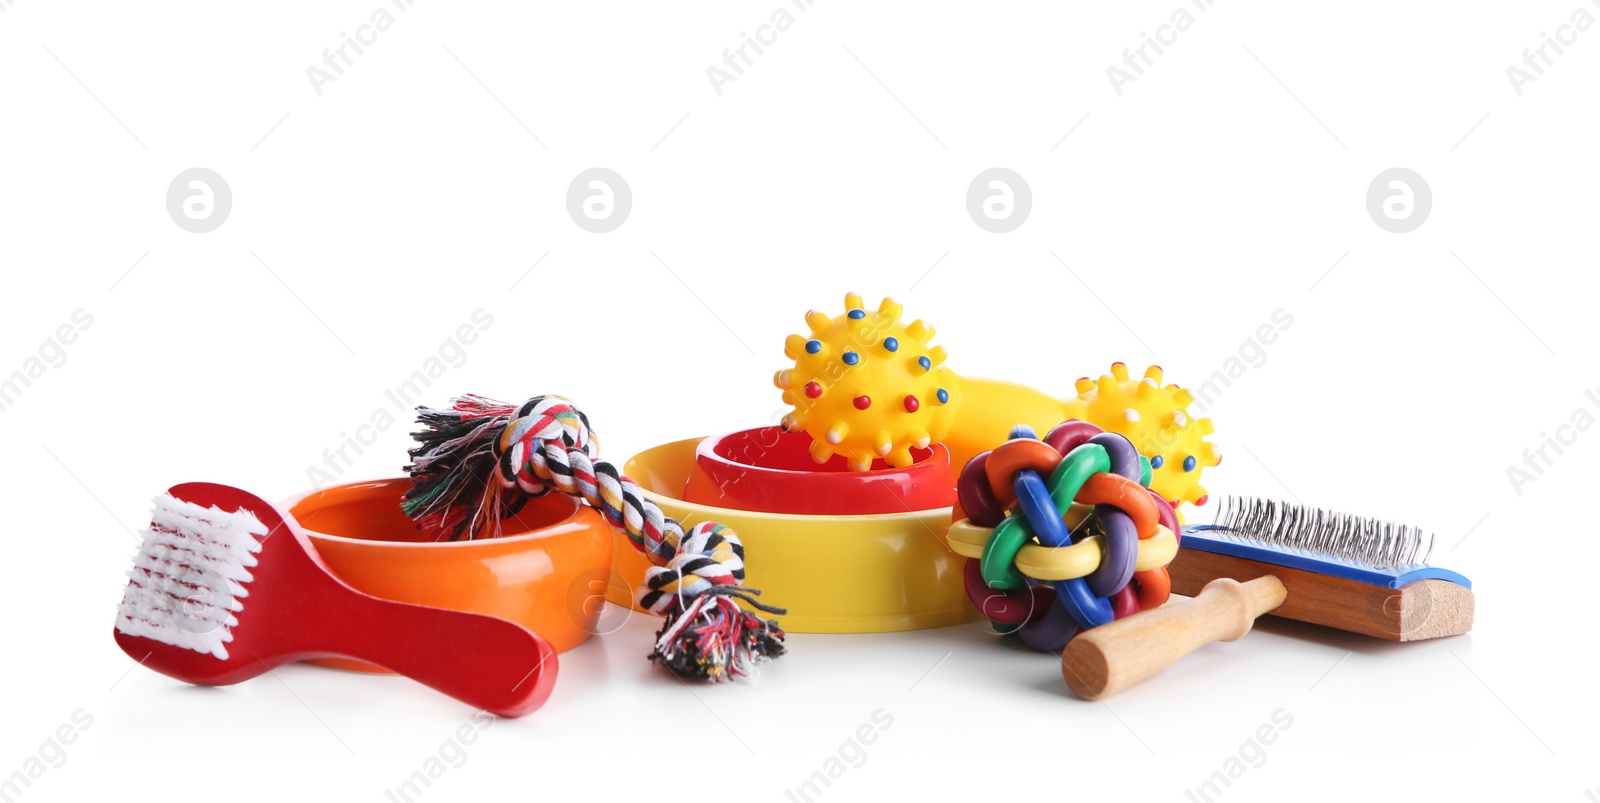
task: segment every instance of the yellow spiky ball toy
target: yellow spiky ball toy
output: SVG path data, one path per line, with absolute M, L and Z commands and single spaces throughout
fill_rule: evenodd
M 1190 420 L 1186 409 L 1193 397 L 1175 384 L 1161 387 L 1161 368 L 1152 366 L 1141 380 L 1132 380 L 1121 362 L 1098 381 L 1079 379 L 1077 397 L 1063 401 L 1016 383 L 960 376 L 945 365 L 946 349 L 930 344 L 936 330 L 921 320 L 901 323 L 902 306 L 886 297 L 874 312 L 867 309 L 860 294 L 847 293 L 844 314 L 835 317 L 813 310 L 806 314 L 810 335 L 789 335 L 784 352 L 795 364 L 777 372 L 773 380 L 793 409 L 783 420 L 785 430 L 802 429 L 812 436 L 811 457 L 819 464 L 842 455 L 852 470 L 870 470 L 879 458 L 893 468 L 913 464 L 912 450 L 940 441 L 950 450 L 953 470 L 958 472 L 970 458 L 1007 440 L 1013 427 L 1022 424 L 1042 433 L 1067 418 L 1079 418 L 1127 436 L 1155 467 L 1152 488 L 1170 501 L 1203 504 L 1207 496 L 1199 483 L 1201 468 L 1217 464 L 1220 454 L 1203 437 L 1212 431 L 1209 419 Z
M 924 448 L 947 433 L 955 407 L 949 405 L 959 381 L 943 364 L 945 349 L 928 345 L 935 331 L 919 319 L 908 326 L 900 322 L 903 306 L 885 297 L 876 312 L 867 312 L 858 293 L 845 296 L 846 313 L 835 318 L 814 310 L 806 313 L 811 336 L 789 335 L 784 354 L 795 361 L 795 367 L 777 372 L 774 383 L 783 390 L 783 400 L 795 409 L 782 420 L 786 430 L 803 428 L 814 437 L 809 453 L 818 464 L 827 462 L 835 453 L 843 455 L 853 470 L 868 471 L 879 457 L 895 468 L 913 464 L 912 447 Z
M 1169 501 L 1204 505 L 1209 495 L 1199 481 L 1202 468 L 1220 464 L 1221 452 L 1214 444 L 1203 439 L 1214 431 L 1209 418 L 1192 419 L 1187 409 L 1193 398 L 1191 393 L 1176 384 L 1161 385 L 1163 372 L 1160 366 L 1149 366 L 1140 379 L 1131 378 L 1126 364 L 1118 362 L 1096 381 L 1084 376 L 1076 381 L 1077 398 L 1067 401 L 1069 417 L 1087 420 L 1106 430 L 1126 435 L 1140 453 L 1150 458 L 1153 473 L 1150 487 Z

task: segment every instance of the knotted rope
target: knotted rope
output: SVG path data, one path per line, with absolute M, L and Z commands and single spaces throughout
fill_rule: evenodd
M 713 522 L 701 523 L 686 532 L 614 466 L 598 459 L 598 442 L 585 415 L 562 396 L 537 396 L 517 407 L 471 394 L 453 399 L 451 409 L 419 408 L 418 421 L 428 428 L 412 435 L 420 445 L 410 451 L 413 486 L 403 499 L 402 508 L 422 529 L 431 529 L 450 541 L 499 536 L 502 520 L 517 513 L 528 500 L 556 490 L 588 503 L 653 562 L 635 596 L 640 606 L 666 618 L 650 658 L 679 673 L 716 681 L 752 674 L 756 662 L 784 654 L 784 634 L 775 620 L 766 620 L 738 606 L 739 600 L 762 612 L 781 615 L 785 611 L 756 601 L 759 590 L 744 588 L 744 549 L 734 530 Z

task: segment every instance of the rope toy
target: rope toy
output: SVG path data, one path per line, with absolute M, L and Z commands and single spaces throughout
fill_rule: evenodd
M 518 407 L 472 394 L 454 398 L 450 409 L 419 408 L 418 422 L 428 429 L 412 434 L 420 445 L 410 451 L 413 486 L 402 499 L 402 510 L 422 528 L 435 529 L 441 539 L 455 540 L 500 536 L 502 520 L 516 514 L 529 500 L 555 490 L 589 503 L 653 563 L 635 597 L 641 607 L 666 618 L 650 657 L 678 674 L 714 681 L 753 675 L 756 663 L 785 654 L 784 633 L 775 620 L 764 619 L 738 606 L 741 601 L 762 612 L 781 615 L 786 611 L 756 601 L 759 590 L 744 588 L 744 547 L 733 530 L 711 521 L 698 524 L 687 532 L 610 463 L 598 460 L 598 441 L 585 415 L 563 396 L 536 396 Z
M 1076 419 L 1053 427 L 1041 441 L 1030 427 L 1018 426 L 1003 445 L 974 457 L 962 470 L 957 486 L 959 505 L 948 539 L 951 550 L 970 559 L 964 572 L 968 597 L 1002 633 L 1017 632 L 1027 645 L 1039 651 L 1059 651 L 1079 632 L 1165 603 L 1172 586 L 1166 568 L 1179 548 L 1179 525 L 1170 503 L 1150 488 L 1152 467 L 1126 437 Z

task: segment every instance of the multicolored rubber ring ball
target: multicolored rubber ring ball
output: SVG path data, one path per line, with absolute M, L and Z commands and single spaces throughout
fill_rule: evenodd
M 1077 633 L 1165 603 L 1172 587 L 1166 567 L 1177 553 L 1180 529 L 1172 504 L 1150 488 L 1152 465 L 1122 434 L 1107 432 L 1086 421 L 1069 420 L 1053 427 L 1041 440 L 1029 426 L 1016 427 L 1006 442 L 973 458 L 964 466 L 957 483 L 958 504 L 948 538 L 951 549 L 966 558 L 965 587 L 970 599 L 1002 634 L 1016 633 L 1026 645 L 1041 652 L 1060 652 Z

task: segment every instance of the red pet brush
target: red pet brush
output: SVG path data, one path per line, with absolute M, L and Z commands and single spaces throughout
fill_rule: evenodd
M 120 607 L 114 635 L 119 646 L 137 662 L 176 679 L 201 685 L 228 685 L 256 677 L 279 665 L 314 658 L 349 658 L 383 666 L 469 704 L 501 716 L 519 716 L 537 709 L 548 697 L 557 675 L 558 655 L 544 639 L 520 625 L 492 617 L 383 600 L 353 589 L 329 571 L 291 516 L 248 492 L 217 484 L 192 483 L 175 486 L 157 502 Z

